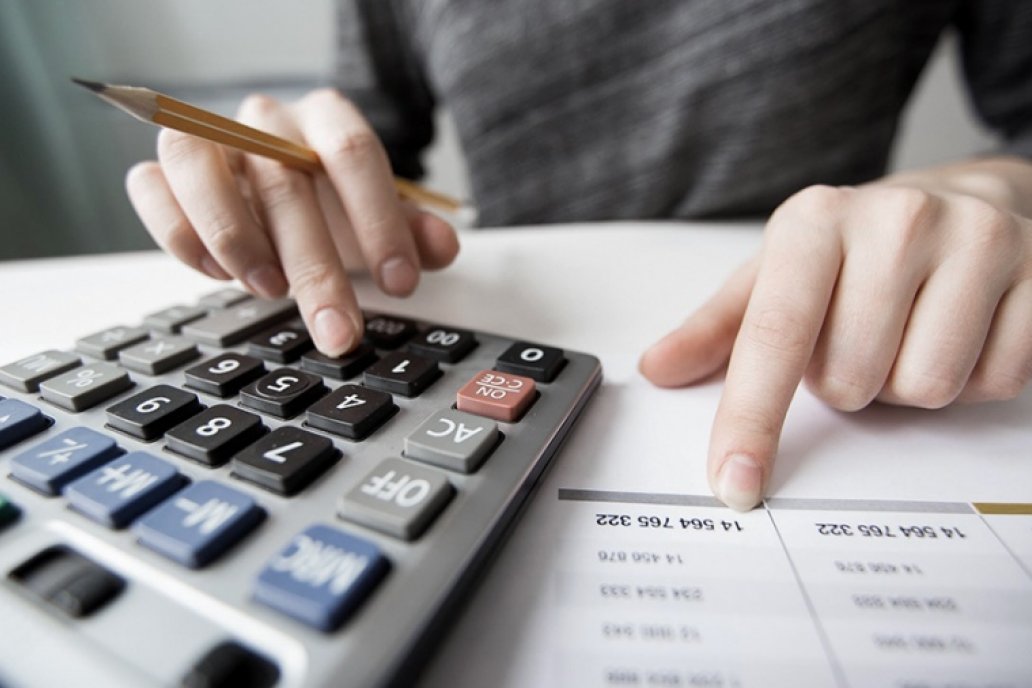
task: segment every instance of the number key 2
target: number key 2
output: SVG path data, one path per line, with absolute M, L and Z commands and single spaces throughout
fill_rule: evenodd
M 187 387 L 224 398 L 234 395 L 245 385 L 266 372 L 261 360 L 248 356 L 235 353 L 225 353 L 188 369 L 184 373 Z
M 226 404 L 217 404 L 170 430 L 166 435 L 166 448 L 171 451 L 212 466 L 222 465 L 235 453 L 260 436 L 266 430 L 258 416 Z

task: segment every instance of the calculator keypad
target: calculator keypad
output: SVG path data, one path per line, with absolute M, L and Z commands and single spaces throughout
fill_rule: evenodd
M 546 389 L 535 388 L 533 378 L 502 370 L 513 339 L 383 314 L 366 314 L 365 341 L 343 357 L 328 357 L 315 350 L 291 300 L 263 301 L 229 288 L 203 298 L 196 306 L 179 305 L 149 314 L 142 327 L 111 327 L 77 341 L 78 354 L 49 350 L 0 367 L 0 387 L 15 391 L 0 398 L 0 459 L 7 459 L 7 487 L 0 490 L 0 548 L 13 530 L 61 522 L 53 538 L 85 530 L 87 538 L 69 538 L 55 562 L 71 551 L 70 568 L 82 567 L 85 581 L 129 586 L 125 606 L 132 607 L 167 583 L 200 601 L 209 596 L 248 624 L 281 626 L 311 653 L 314 683 L 352 686 L 383 683 L 400 650 L 425 642 L 433 617 L 422 599 L 431 595 L 434 610 L 455 593 L 467 567 L 501 536 L 527 491 L 525 481 L 551 459 L 556 434 L 565 432 L 600 376 L 596 359 L 559 351 L 560 366 L 543 365 Z M 178 676 L 217 677 L 239 665 L 271 686 L 289 665 L 289 654 L 258 631 L 237 643 L 229 624 L 182 661 Z M 310 643 L 291 623 L 331 633 L 339 628 L 344 645 Z M 221 615 L 204 614 L 204 625 L 221 625 Z M 187 614 L 177 595 L 164 602 Z M 71 605 L 94 605 L 88 595 Z

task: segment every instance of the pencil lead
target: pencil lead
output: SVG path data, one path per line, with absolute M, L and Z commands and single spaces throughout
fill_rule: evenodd
M 71 77 L 71 81 L 79 85 L 98 93 L 103 92 L 107 88 L 105 84 L 98 82 L 85 80 L 74 77 Z

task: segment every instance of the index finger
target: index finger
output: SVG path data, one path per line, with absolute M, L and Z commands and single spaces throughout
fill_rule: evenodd
M 342 201 L 366 263 L 381 289 L 394 296 L 406 296 L 415 289 L 419 278 L 419 261 L 416 245 L 401 207 L 387 155 L 376 134 L 355 105 L 333 89 L 320 89 L 308 95 L 295 106 L 301 128 L 308 143 L 318 153 L 327 174 Z
M 842 201 L 836 189 L 803 192 L 819 199 L 796 195 L 775 212 L 768 223 L 760 266 L 728 366 L 725 386 L 712 429 L 708 461 L 708 476 L 713 490 L 728 506 L 747 511 L 759 502 L 771 470 L 788 407 L 812 356 L 826 314 L 842 260 L 842 252 L 836 206 Z

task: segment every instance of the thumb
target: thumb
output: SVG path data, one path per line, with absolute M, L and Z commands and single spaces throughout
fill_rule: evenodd
M 682 325 L 665 336 L 644 352 L 639 363 L 639 371 L 653 384 L 664 387 L 677 387 L 692 384 L 709 376 L 727 363 L 755 281 L 759 263 L 758 256 L 738 268 L 716 294 L 687 319 Z

